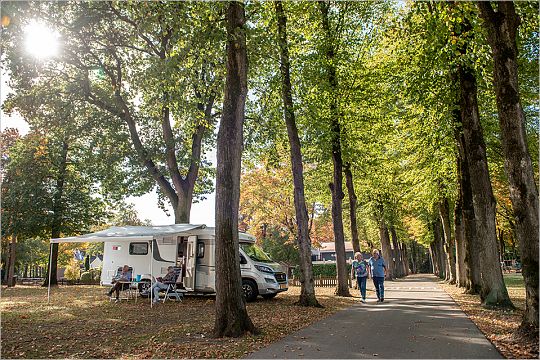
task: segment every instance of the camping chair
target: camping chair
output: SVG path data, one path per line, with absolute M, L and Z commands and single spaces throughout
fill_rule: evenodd
M 131 272 L 132 276 L 132 278 L 128 280 L 130 281 L 128 282 L 124 282 L 120 290 L 119 300 L 129 300 L 135 298 L 137 295 L 138 291 L 132 287 L 133 276 L 133 268 L 129 266 L 129 271 Z M 123 267 L 119 267 L 116 272 L 115 277 L 119 277 L 121 275 Z M 110 301 L 116 300 L 115 293 L 116 292 L 113 292 L 110 297 Z
M 168 287 L 165 291 L 165 296 L 162 302 L 164 302 L 168 299 L 178 301 L 182 301 L 184 294 L 187 291 L 183 287 L 182 271 L 182 267 L 175 267 L 176 281 L 174 282 L 167 282 Z

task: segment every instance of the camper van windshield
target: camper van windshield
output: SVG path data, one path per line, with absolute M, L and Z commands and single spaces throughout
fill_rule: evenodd
M 245 244 L 240 244 L 240 245 L 242 249 L 253 261 L 262 262 L 273 262 L 273 261 L 261 248 L 254 244 L 250 244 L 244 243 Z

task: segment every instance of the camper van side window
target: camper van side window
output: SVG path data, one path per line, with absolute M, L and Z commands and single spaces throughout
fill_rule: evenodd
M 197 258 L 204 258 L 205 247 L 204 243 L 200 242 L 197 245 Z
M 130 243 L 129 250 L 129 254 L 132 255 L 147 255 L 148 253 L 148 243 L 144 242 L 137 242 L 135 243 Z

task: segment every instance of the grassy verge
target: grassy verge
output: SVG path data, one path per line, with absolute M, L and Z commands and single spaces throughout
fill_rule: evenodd
M 504 277 L 510 297 L 517 309 L 513 311 L 482 308 L 480 304 L 479 296 L 475 295 L 463 294 L 463 290 L 454 286 L 446 284 L 441 284 L 445 290 L 456 302 L 467 315 L 506 358 L 538 358 L 538 338 L 534 339 L 528 339 L 514 336 L 515 330 L 519 327 L 525 306 L 525 290 L 523 280 L 521 274 L 504 274 Z
M 3 289 L 0 304 L 2 315 L 2 337 L 1 358 L 239 358 L 280 339 L 289 333 L 307 326 L 353 303 L 354 299 L 335 297 L 332 288 L 317 288 L 317 297 L 326 308 L 304 308 L 293 305 L 299 293 L 297 286 L 269 301 L 261 299 L 248 305 L 248 311 L 253 321 L 262 331 L 262 335 L 231 339 L 213 339 L 211 335 L 214 319 L 214 297 L 188 297 L 181 303 L 168 302 L 151 309 L 147 301 L 110 303 L 104 294 L 107 289 L 97 286 L 63 286 L 52 290 L 51 306 L 47 305 L 47 288 L 18 286 L 12 289 Z

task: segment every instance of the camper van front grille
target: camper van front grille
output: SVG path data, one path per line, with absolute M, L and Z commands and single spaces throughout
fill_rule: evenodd
M 282 272 L 278 272 L 274 273 L 276 279 L 278 283 L 285 283 L 287 281 L 286 274 Z

